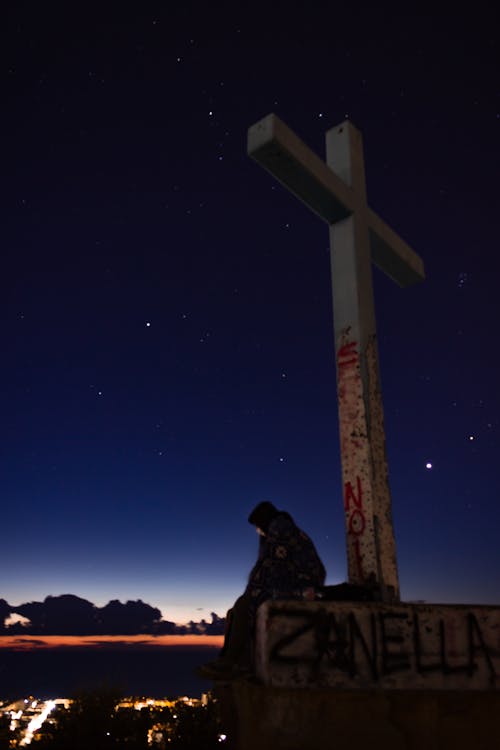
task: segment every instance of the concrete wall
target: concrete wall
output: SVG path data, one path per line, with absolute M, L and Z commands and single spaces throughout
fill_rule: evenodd
M 424 691 L 340 691 L 324 689 L 292 689 L 267 687 L 246 682 L 234 682 L 223 687 L 219 686 L 218 696 L 222 707 L 231 750 L 403 750 L 495 750 L 500 747 L 500 692 Z
M 333 688 L 345 690 L 500 690 L 500 607 L 453 605 L 429 605 L 332 602 L 268 601 L 259 609 L 257 623 L 256 665 L 257 675 L 262 684 L 275 687 L 294 688 Z
M 256 678 L 251 680 L 237 680 L 216 686 L 224 725 L 227 729 L 231 750 L 386 750 L 500 750 L 500 607 L 329 602 L 268 601 L 259 610 L 257 619 Z

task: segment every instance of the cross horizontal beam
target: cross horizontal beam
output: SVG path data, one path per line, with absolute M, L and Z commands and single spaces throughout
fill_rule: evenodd
M 247 153 L 282 183 L 314 212 L 330 225 L 346 218 L 355 211 L 357 204 L 356 197 L 351 187 L 333 172 L 322 159 L 299 138 L 275 114 L 269 114 L 250 128 L 248 132 Z M 400 286 L 407 286 L 422 281 L 425 277 L 423 261 L 374 211 L 368 208 L 367 215 L 372 261 Z

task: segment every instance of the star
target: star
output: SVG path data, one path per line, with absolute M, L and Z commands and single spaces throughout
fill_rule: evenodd
M 430 470 L 431 468 L 432 470 L 432 464 L 431 462 L 427 462 L 426 465 L 426 469 Z

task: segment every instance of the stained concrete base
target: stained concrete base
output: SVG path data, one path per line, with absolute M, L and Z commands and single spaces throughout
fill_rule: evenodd
M 279 688 L 235 681 L 231 683 L 217 685 L 216 694 L 219 699 L 224 725 L 227 729 L 231 750 L 344 750 L 493 750 L 500 747 L 500 691 L 380 691 Z
M 231 750 L 412 750 L 500 750 L 500 607 L 457 605 L 432 605 L 270 600 L 258 609 L 255 653 L 256 681 L 237 681 L 217 686 L 223 722 L 231 742 Z
M 263 685 L 296 689 L 327 688 L 338 690 L 436 690 L 479 691 L 500 690 L 500 606 L 348 602 L 269 600 L 260 607 L 257 614 L 256 651 L 255 659 L 257 676 Z

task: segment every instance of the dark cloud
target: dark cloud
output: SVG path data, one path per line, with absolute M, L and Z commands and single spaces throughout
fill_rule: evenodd
M 11 608 L 5 599 L 0 599 L 0 630 L 3 628 L 3 624 L 5 619 L 9 616 L 11 612 Z
M 160 610 L 142 602 L 142 600 L 132 601 L 128 601 L 124 604 L 117 600 L 112 600 L 102 608 L 98 610 L 99 626 L 104 634 L 127 634 L 148 633 L 153 632 L 155 625 L 161 620 L 161 612 Z
M 118 600 L 112 600 L 100 608 L 87 600 L 71 594 L 58 596 L 47 596 L 43 602 L 31 602 L 12 607 L 4 599 L 0 599 L 0 633 L 36 635 L 87 635 L 182 634 L 223 634 L 225 620 L 215 613 L 211 613 L 211 623 L 204 620 L 197 622 L 191 621 L 186 625 L 178 625 L 173 622 L 161 619 L 161 610 L 139 600 L 122 603 Z M 5 621 L 12 614 L 17 614 L 29 619 L 29 624 L 15 623 L 6 628 Z

